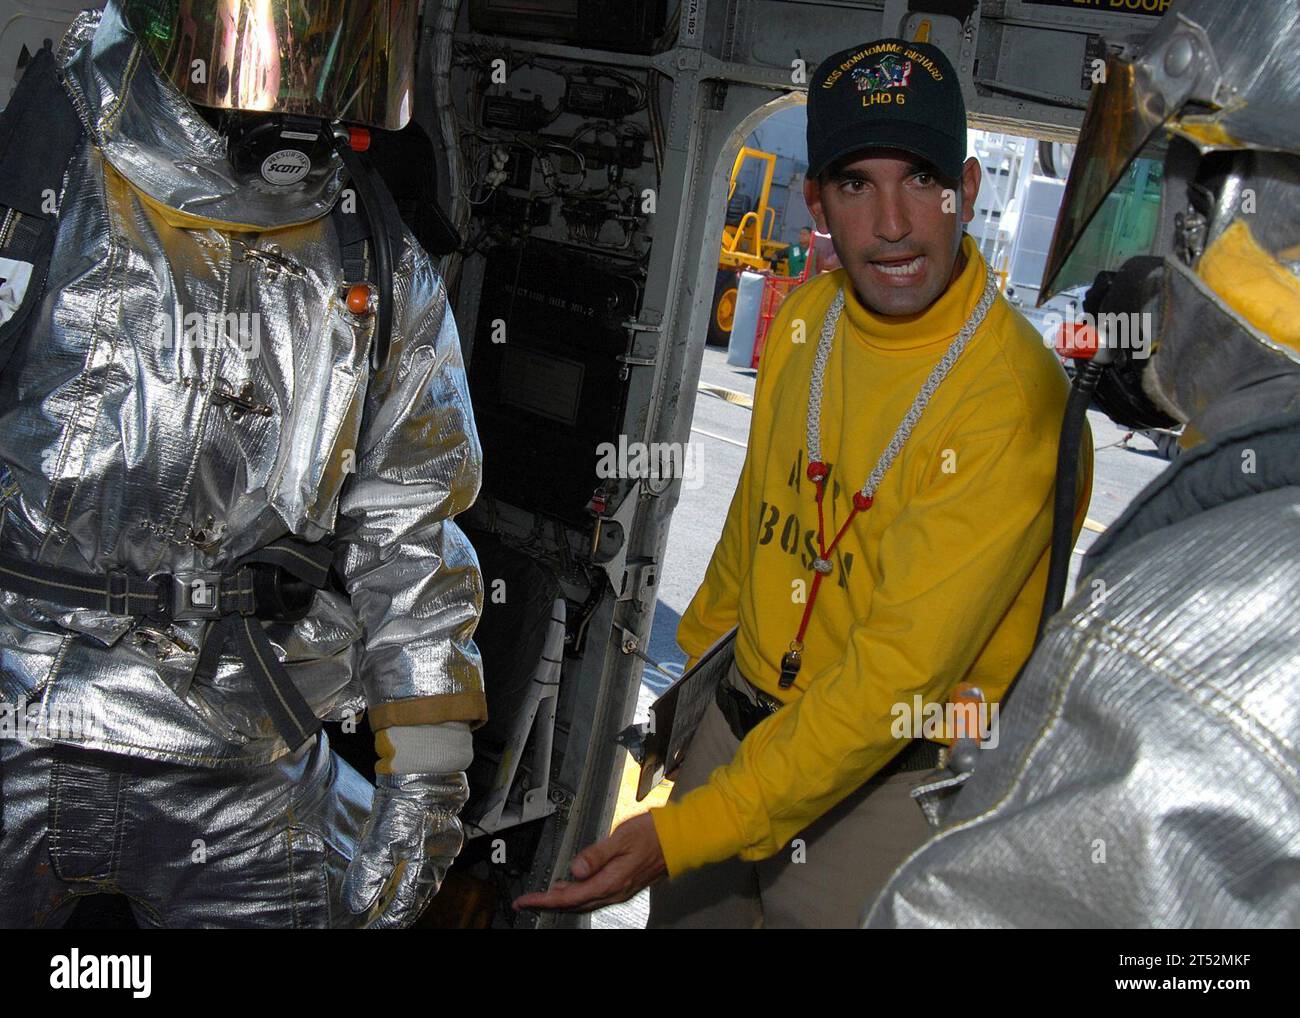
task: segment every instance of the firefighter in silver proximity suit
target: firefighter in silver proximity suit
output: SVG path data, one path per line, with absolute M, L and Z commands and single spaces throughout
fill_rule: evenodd
M 1216 0 L 1178 0 L 1139 52 L 1111 59 L 1086 115 L 1046 278 L 1069 285 L 1071 259 L 1085 264 L 1103 248 L 1089 239 L 1089 221 L 1105 221 L 1133 181 L 1139 151 L 1163 157 L 1162 197 L 1152 256 L 1124 263 L 1104 299 L 1114 312 L 1151 312 L 1155 335 L 1151 357 L 1116 366 L 1135 413 L 1162 411 L 1185 423 L 1184 454 L 1147 488 L 1088 553 L 1074 597 L 1052 620 L 1001 714 L 998 747 L 981 753 L 938 834 L 902 865 L 865 917 L 868 927 L 1194 927 L 1294 926 L 1300 923 L 1300 603 L 1300 51 L 1300 8 L 1290 0 L 1227 5 Z
M 477 497 L 481 460 L 457 335 L 444 287 L 429 258 L 400 225 L 390 198 L 359 157 L 370 125 L 398 129 L 410 118 L 418 4 L 393 0 L 223 6 L 210 0 L 112 0 L 103 11 L 81 14 L 51 59 L 57 90 L 18 132 L 43 143 L 65 129 L 78 135 L 60 185 L 45 279 L 0 373 L 0 700 L 8 730 L 0 741 L 0 926 L 60 925 L 84 893 L 123 893 L 142 925 L 406 926 L 420 914 L 459 851 L 472 728 L 486 718 L 480 659 L 471 638 L 483 601 L 477 557 L 452 518 Z M 364 708 L 377 735 L 377 788 L 332 753 L 318 719 L 352 719 Z M 42 275 L 8 254 L 3 322 Z M 39 210 L 6 209 L 0 247 L 39 222 Z

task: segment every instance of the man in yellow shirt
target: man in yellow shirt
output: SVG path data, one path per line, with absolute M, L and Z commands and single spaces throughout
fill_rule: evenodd
M 628 821 L 573 860 L 574 881 L 519 900 L 516 906 L 585 909 L 624 899 L 666 873 L 652 891 L 651 926 L 850 926 L 893 869 L 930 831 L 909 790 L 939 759 L 935 733 L 922 730 L 916 705 L 942 704 L 961 683 L 977 685 L 990 703 L 1000 698 L 1031 649 L 1046 580 L 1057 440 L 1069 386 L 1058 362 L 1033 328 L 1002 298 L 975 244 L 961 229 L 972 217 L 981 168 L 965 156 L 965 112 L 956 73 L 937 47 L 890 38 L 843 51 L 820 64 L 809 87 L 807 200 L 820 231 L 831 233 L 843 268 L 800 286 L 783 304 L 760 366 L 747 456 L 721 539 L 677 633 L 692 660 L 736 626 L 735 663 L 694 737 L 668 805 Z M 1076 533 L 1090 494 L 1091 444 L 1085 444 Z

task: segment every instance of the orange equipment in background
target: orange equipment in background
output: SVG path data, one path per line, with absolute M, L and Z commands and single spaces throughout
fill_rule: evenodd
M 815 272 L 815 250 L 810 250 L 802 272 L 797 276 L 783 276 L 770 272 L 765 274 L 763 291 L 761 299 L 758 327 L 753 349 L 752 366 L 757 369 L 771 324 L 784 300 L 792 290 L 807 280 Z

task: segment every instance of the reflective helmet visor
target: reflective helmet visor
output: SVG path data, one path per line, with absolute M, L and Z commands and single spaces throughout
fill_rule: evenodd
M 411 114 L 419 6 L 416 0 L 123 0 L 125 17 L 161 70 L 191 103 L 219 109 L 293 113 L 396 130 L 405 126 Z
M 1094 89 L 1081 130 L 1045 268 L 1040 301 L 1065 288 L 1092 280 L 1099 268 L 1111 268 L 1125 260 L 1117 251 L 1102 250 L 1114 246 L 1116 216 L 1121 218 L 1121 234 L 1125 227 L 1124 212 L 1132 215 L 1135 222 L 1150 225 L 1145 237 L 1130 236 L 1121 246 L 1130 254 L 1146 253 L 1154 234 L 1160 194 L 1160 166 L 1157 159 L 1137 159 L 1157 137 L 1157 130 L 1177 111 L 1168 109 L 1161 93 L 1145 83 L 1142 67 L 1112 55 L 1107 58 L 1104 82 Z M 1135 234 L 1146 226 L 1135 226 L 1128 231 Z M 1110 214 L 1098 217 L 1104 206 Z M 1085 234 L 1092 242 L 1084 245 Z

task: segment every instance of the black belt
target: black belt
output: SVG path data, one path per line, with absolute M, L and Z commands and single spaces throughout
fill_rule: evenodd
M 716 687 L 715 699 L 734 736 L 741 742 L 750 731 L 780 708 L 780 702 L 762 693 L 750 684 L 757 703 L 730 684 L 725 675 Z
M 166 622 L 186 620 L 207 620 L 193 677 L 209 682 L 215 678 L 221 654 L 227 642 L 233 642 L 235 653 L 249 669 L 262 704 L 291 750 L 301 747 L 322 727 L 320 722 L 279 661 L 260 621 L 296 622 L 308 613 L 315 590 L 326 586 L 333 555 L 330 546 L 283 538 L 242 557 L 230 572 L 193 570 L 142 577 L 119 569 L 100 575 L 50 567 L 0 554 L 0 588 L 64 606 L 101 610 L 112 614 Z
M 735 738 L 742 741 L 753 728 L 780 709 L 782 704 L 745 680 L 754 694 L 754 701 L 730 684 L 725 677 L 717 685 L 715 699 Z M 877 772 L 878 777 L 903 772 L 937 769 L 942 748 L 939 744 L 918 738 L 910 741 L 892 760 Z

